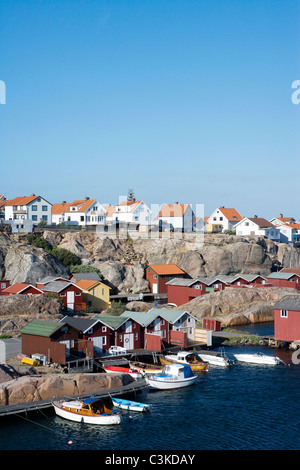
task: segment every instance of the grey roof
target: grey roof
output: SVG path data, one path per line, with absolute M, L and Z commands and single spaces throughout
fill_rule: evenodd
M 218 281 L 221 281 L 227 283 L 232 283 L 235 279 L 241 278 L 249 282 L 250 282 L 259 277 L 264 277 L 258 274 L 257 275 L 249 274 L 237 274 L 235 275 L 219 275 L 213 278 L 195 278 L 191 279 L 179 278 L 175 278 L 167 282 L 166 285 L 181 286 L 190 286 L 199 281 L 207 285 L 208 286 Z
M 72 275 L 76 280 L 77 282 L 81 280 L 90 280 L 101 281 L 101 277 L 95 272 L 89 272 L 85 273 L 73 273 Z
M 267 276 L 268 279 L 280 279 L 287 280 L 295 275 L 293 274 L 295 273 L 283 272 L 274 272 Z
M 288 295 L 284 297 L 274 305 L 274 309 L 278 309 L 291 310 L 300 311 L 300 294 L 294 294 L 292 295 Z
M 81 331 L 84 333 L 90 329 L 94 324 L 98 323 L 98 319 L 93 319 L 81 318 L 77 317 L 65 316 L 65 317 L 60 320 L 60 321 L 73 327 L 77 330 Z
M 38 282 L 41 284 L 45 284 L 56 280 L 59 279 L 63 280 L 68 281 L 69 279 L 63 276 L 47 276 Z
M 47 283 L 42 289 L 43 291 L 52 292 L 56 292 L 56 293 L 60 292 L 71 284 L 74 285 L 72 282 L 68 281 L 54 281 Z
M 144 327 L 148 326 L 151 323 L 159 316 L 163 318 L 170 323 L 174 323 L 181 317 L 186 313 L 192 317 L 196 318 L 185 310 L 179 310 L 163 308 L 152 308 L 147 312 L 143 312 L 125 311 L 119 316 L 129 318 L 135 321 Z
M 183 278 L 174 278 L 172 279 L 165 284 L 167 285 L 184 286 L 189 286 L 193 284 L 199 280 L 197 278 L 193 279 Z

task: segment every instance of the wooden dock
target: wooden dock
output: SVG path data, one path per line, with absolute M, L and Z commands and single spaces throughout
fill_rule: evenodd
M 2 417 L 10 415 L 27 413 L 52 407 L 52 401 L 56 399 L 59 400 L 68 400 L 86 398 L 92 397 L 103 398 L 113 396 L 123 395 L 132 393 L 134 394 L 149 387 L 149 386 L 145 380 L 139 380 L 122 387 L 108 389 L 93 393 L 83 394 L 70 396 L 54 397 L 50 399 L 25 403 L 4 406 L 0 407 L 0 417 Z

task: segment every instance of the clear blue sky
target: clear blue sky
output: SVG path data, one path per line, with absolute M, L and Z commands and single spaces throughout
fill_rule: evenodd
M 132 187 L 137 199 L 143 199 L 149 205 L 164 202 L 178 202 L 205 205 L 205 215 L 209 215 L 218 206 L 236 207 L 244 216 L 272 217 L 281 213 L 300 218 L 299 194 L 300 106 L 291 103 L 292 82 L 300 79 L 300 0 L 85 0 L 0 0 L 0 79 L 6 82 L 6 105 L 0 105 L 1 192 L 10 198 L 19 195 L 40 194 L 52 203 L 83 198 L 89 196 L 104 202 L 114 203 Z

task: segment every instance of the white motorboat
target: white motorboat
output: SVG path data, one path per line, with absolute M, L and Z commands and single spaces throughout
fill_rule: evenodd
M 275 356 L 266 355 L 262 353 L 258 352 L 257 353 L 251 354 L 246 354 L 244 353 L 240 354 L 236 354 L 234 355 L 236 359 L 240 362 L 244 362 L 248 363 L 259 364 L 271 365 L 286 364 L 281 359 Z
M 191 385 L 197 380 L 198 376 L 197 374 L 194 374 L 190 366 L 176 363 L 166 365 L 161 373 L 145 376 L 145 381 L 149 384 L 151 389 L 168 390 L 174 389 L 181 388 Z
M 121 420 L 121 416 L 119 412 L 113 409 L 113 404 L 111 399 L 88 398 L 83 400 L 72 400 L 68 401 L 58 400 L 53 401 L 52 404 L 57 415 L 68 420 L 78 422 L 90 424 L 107 425 L 120 424 Z
M 234 365 L 234 360 L 229 358 L 224 351 L 222 348 L 219 352 L 207 351 L 201 351 L 197 353 L 200 358 L 204 361 L 207 362 L 212 365 L 224 367 L 230 367 Z

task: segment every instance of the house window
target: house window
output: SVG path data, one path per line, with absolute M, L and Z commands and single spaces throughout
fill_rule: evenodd
M 120 334 L 119 337 L 119 342 L 122 342 L 122 334 Z
M 288 318 L 288 311 L 286 310 L 281 310 L 280 313 L 280 317 L 283 318 Z
M 88 330 L 88 334 L 92 334 L 93 332 L 93 328 L 91 328 Z
M 155 279 L 157 279 L 157 275 L 155 273 L 154 278 Z
M 163 319 L 161 319 L 161 325 L 165 325 L 165 320 Z
M 102 326 L 102 332 L 106 332 L 107 331 L 107 327 L 106 326 Z
M 66 293 L 62 293 L 61 295 L 60 293 L 60 297 L 65 297 L 66 295 Z
M 42 206 L 42 211 L 47 211 L 48 209 L 49 208 L 45 205 Z
M 135 339 L 137 342 L 138 338 L 138 333 L 135 333 Z
M 166 336 L 166 330 L 162 330 L 162 338 L 165 338 Z
M 102 338 L 102 345 L 105 346 L 107 345 L 107 338 L 108 337 L 104 336 Z
M 48 216 L 47 215 L 43 215 L 42 218 L 42 220 L 47 221 L 48 220 Z
M 81 294 L 82 293 L 75 293 L 75 296 L 79 297 Z
M 32 211 L 37 211 L 37 205 L 33 205 L 32 207 Z
M 83 222 L 84 220 L 84 216 L 80 216 L 80 221 Z
M 102 288 L 102 296 L 104 296 L 105 290 L 106 289 Z
M 33 215 L 32 218 L 33 221 L 37 221 L 37 215 Z

